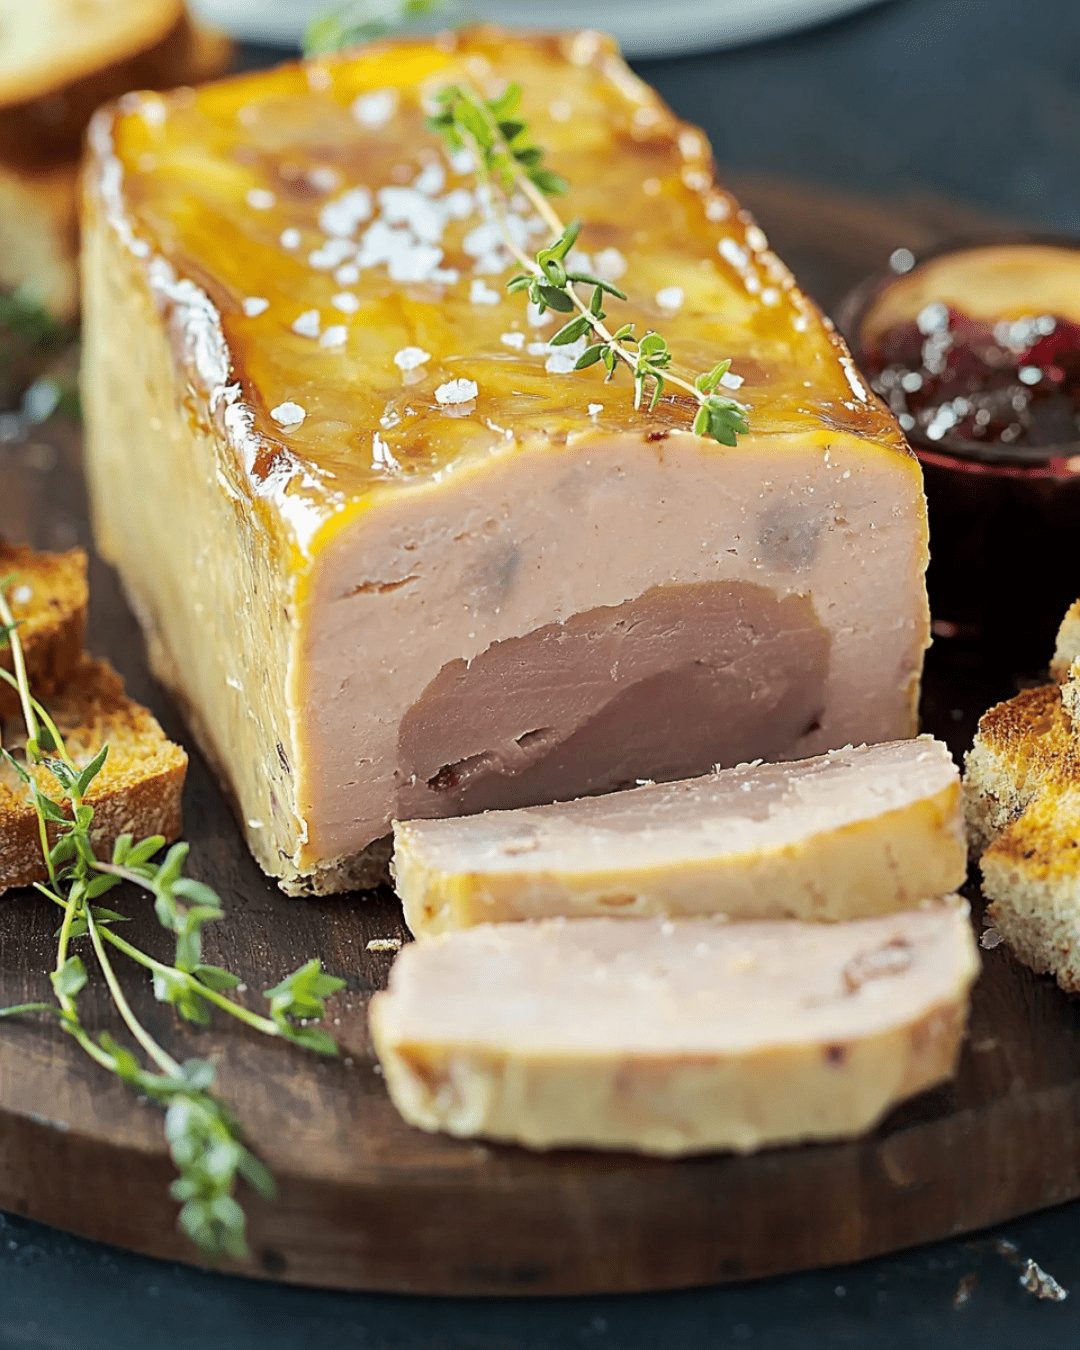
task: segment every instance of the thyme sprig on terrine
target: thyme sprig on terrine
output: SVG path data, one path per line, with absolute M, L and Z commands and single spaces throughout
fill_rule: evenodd
M 507 283 L 510 293 L 525 292 L 541 314 L 548 310 L 575 315 L 550 339 L 551 346 L 565 346 L 588 337 L 588 344 L 576 363 L 578 371 L 602 361 L 611 381 L 620 363 L 630 370 L 635 386 L 634 409 L 647 402 L 652 410 L 669 384 L 689 394 L 699 405 L 692 430 L 731 447 L 737 444 L 737 435 L 748 431 L 745 405 L 717 391 L 732 362 L 725 360 L 698 377 L 684 378 L 672 369 L 673 356 L 666 338 L 651 330 L 638 338 L 633 322 L 609 330 L 603 307 L 606 295 L 625 302 L 627 295 L 608 280 L 569 268 L 566 261 L 579 235 L 580 222 L 564 223 L 548 198 L 565 194 L 568 184 L 543 165 L 543 150 L 532 142 L 527 124 L 517 114 L 522 90 L 513 84 L 497 99 L 484 99 L 471 86 L 460 84 L 444 88 L 436 97 L 437 111 L 428 121 L 455 153 L 467 149 L 472 153 L 481 182 L 489 189 L 491 207 L 501 227 L 506 246 L 523 270 Z M 530 258 L 516 243 L 508 227 L 506 206 L 516 191 L 524 195 L 550 230 L 551 242 Z M 587 300 L 577 288 L 593 288 Z
M 0 677 L 17 690 L 27 739 L 20 758 L 0 745 L 0 755 L 21 780 L 34 806 L 48 881 L 34 887 L 63 912 L 51 981 L 55 1002 L 33 1002 L 0 1009 L 0 1018 L 35 1012 L 52 1013 L 92 1060 L 142 1095 L 165 1108 L 165 1134 L 178 1174 L 170 1193 L 181 1204 L 180 1227 L 206 1256 L 247 1256 L 245 1213 L 234 1195 L 240 1178 L 265 1198 L 272 1198 L 276 1187 L 267 1169 L 245 1144 L 239 1124 L 213 1092 L 216 1064 L 208 1059 L 175 1060 L 139 1021 L 116 977 L 110 947 L 148 970 L 156 997 L 192 1023 L 207 1025 L 214 1006 L 269 1036 L 281 1037 L 322 1054 L 337 1054 L 334 1041 L 322 1028 L 300 1024 L 325 1015 L 324 999 L 344 986 L 344 981 L 324 974 L 315 958 L 266 993 L 271 1015 L 263 1017 L 225 996 L 242 983 L 236 974 L 202 961 L 201 940 L 203 925 L 224 918 L 221 900 L 208 885 L 182 875 L 189 845 L 175 843 L 160 862 L 153 861 L 166 842 L 158 835 L 136 842 L 130 834 L 117 838 L 110 862 L 96 858 L 92 844 L 93 807 L 85 797 L 107 761 L 108 744 L 82 768 L 74 762 L 54 721 L 30 690 L 18 629 L 0 579 L 0 647 L 11 647 L 13 673 L 0 667 Z M 152 894 L 157 919 L 177 940 L 173 964 L 154 959 L 112 930 L 127 917 L 93 903 L 125 880 Z M 116 1008 L 146 1062 L 104 1032 L 94 1039 L 81 1021 L 77 999 L 90 978 L 83 960 L 71 947 L 87 936 Z M 45 792 L 37 770 L 46 769 L 61 792 Z
M 314 56 L 332 52 L 396 32 L 406 31 L 413 25 L 438 15 L 445 15 L 460 7 L 449 0 L 349 0 L 349 2 L 318 13 L 310 21 L 305 31 L 303 46 L 305 56 Z

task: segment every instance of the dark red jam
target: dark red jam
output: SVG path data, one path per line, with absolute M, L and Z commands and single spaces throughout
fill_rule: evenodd
M 974 319 L 940 302 L 927 305 L 912 322 L 894 326 L 863 350 L 861 364 L 874 389 L 884 398 L 911 439 L 957 453 L 982 451 L 987 458 L 1043 460 L 1051 448 L 1080 442 L 1080 326 L 1057 316 L 1041 315 L 989 323 Z

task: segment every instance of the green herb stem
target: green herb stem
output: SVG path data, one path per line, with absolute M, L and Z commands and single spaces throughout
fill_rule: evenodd
M 319 960 L 311 960 L 266 993 L 272 1015 L 265 1018 L 226 998 L 221 991 L 241 983 L 231 972 L 201 963 L 201 928 L 225 915 L 219 898 L 209 886 L 182 875 L 188 845 L 174 844 L 160 863 L 151 861 L 166 843 L 156 835 L 136 843 L 129 834 L 115 840 L 111 863 L 95 857 L 90 834 L 95 809 L 86 802 L 87 792 L 107 760 L 107 744 L 81 769 L 74 762 L 52 717 L 30 692 L 21 640 L 0 580 L 0 645 L 11 645 L 14 674 L 0 668 L 0 676 L 17 689 L 27 731 L 24 763 L 0 746 L 0 753 L 23 781 L 35 808 L 49 884 L 35 883 L 37 891 L 63 911 L 51 979 L 56 1004 L 26 1003 L 0 1009 L 0 1018 L 44 1010 L 51 1011 L 90 1058 L 136 1090 L 165 1107 L 165 1132 L 178 1175 L 169 1192 L 182 1204 L 178 1224 L 206 1255 L 247 1256 L 246 1219 L 232 1192 L 241 1178 L 263 1196 L 272 1197 L 275 1184 L 263 1164 L 244 1146 L 238 1124 L 210 1090 L 216 1072 L 212 1060 L 176 1061 L 137 1018 L 123 991 L 107 949 L 109 945 L 152 973 L 155 996 L 198 1025 L 210 1022 L 209 1006 L 217 1007 L 259 1031 L 326 1054 L 337 1053 L 336 1044 L 324 1030 L 306 1024 L 325 1016 L 325 997 L 341 988 L 345 981 L 324 974 Z M 158 921 L 177 936 L 175 965 L 153 959 L 110 929 L 125 917 L 92 903 L 124 880 L 152 893 Z M 159 1073 L 145 1070 L 135 1055 L 102 1032 L 99 1043 L 92 1039 L 79 1018 L 77 999 L 88 975 L 72 945 L 87 934 L 116 1009 L 132 1037 Z M 58 802 L 42 790 L 35 771 L 47 769 L 62 791 Z
M 12 653 L 13 675 L 0 667 L 0 674 L 17 689 L 28 737 L 28 744 L 37 745 L 38 729 L 26 672 L 23 649 L 13 614 L 9 606 L 3 586 L 0 586 L 0 624 L 5 632 Z
M 638 340 L 630 323 L 613 332 L 606 326 L 602 303 L 606 293 L 625 301 L 623 292 L 600 278 L 566 270 L 565 259 L 578 238 L 578 222 L 564 223 L 547 198 L 565 191 L 565 183 L 541 165 L 542 151 L 529 142 L 526 125 L 515 112 L 521 91 L 514 85 L 496 100 L 485 100 L 468 83 L 445 88 L 437 99 L 437 112 L 429 121 L 453 149 L 468 148 L 508 250 L 524 270 L 507 285 L 511 292 L 526 290 L 542 314 L 546 307 L 578 314 L 551 339 L 551 345 L 568 345 L 589 333 L 594 338 L 575 366 L 580 370 L 602 360 L 611 379 L 619 361 L 629 369 L 635 384 L 634 407 L 639 410 L 651 385 L 650 409 L 654 407 L 669 383 L 687 393 L 698 406 L 692 429 L 729 446 L 737 445 L 737 434 L 748 431 L 744 404 L 717 392 L 732 363 L 726 360 L 692 381 L 671 370 L 672 356 L 667 341 L 652 330 Z M 552 233 L 548 247 L 530 258 L 515 241 L 509 229 L 505 202 L 516 191 L 524 195 Z M 578 290 L 578 283 L 594 286 L 592 298 L 587 302 Z
M 175 1077 L 181 1077 L 181 1065 L 167 1053 L 144 1028 L 131 1009 L 106 952 L 90 905 L 85 905 L 84 910 L 90 937 L 100 966 L 117 1008 L 128 1029 L 147 1054 L 165 1074 Z M 74 906 L 70 906 L 65 918 L 66 923 Z

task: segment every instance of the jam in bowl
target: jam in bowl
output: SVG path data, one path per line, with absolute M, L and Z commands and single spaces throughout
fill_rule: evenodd
M 955 245 L 918 259 L 898 249 L 889 272 L 868 279 L 842 302 L 836 317 L 865 376 L 896 415 L 923 467 L 930 516 L 931 556 L 928 581 L 935 636 L 958 654 L 1031 675 L 1045 666 L 1062 613 L 1080 593 L 1080 243 L 1012 235 Z

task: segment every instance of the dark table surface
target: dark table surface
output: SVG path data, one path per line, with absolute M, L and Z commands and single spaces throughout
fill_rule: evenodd
M 689 1350 L 731 1346 L 808 1350 L 846 1346 L 1031 1348 L 1070 1346 L 1080 1342 L 1080 1205 L 1079 1201 L 976 1236 L 858 1265 L 752 1284 L 670 1294 L 532 1302 L 428 1299 L 334 1293 L 256 1283 L 165 1264 L 86 1242 L 14 1217 L 0 1215 L 0 1350 L 151 1350 L 282 1350 L 303 1345 L 380 1350 L 642 1350 L 663 1346 Z M 1007 218 L 1080 235 L 1080 3 L 1076 0 L 890 0 L 862 14 L 804 33 L 736 50 L 637 64 L 680 114 L 706 128 L 722 167 L 736 174 L 772 174 L 884 198 L 931 194 L 965 201 Z M 1075 1294 L 1063 1302 L 1041 1301 L 1018 1284 L 1019 1259 L 1032 1258 Z

